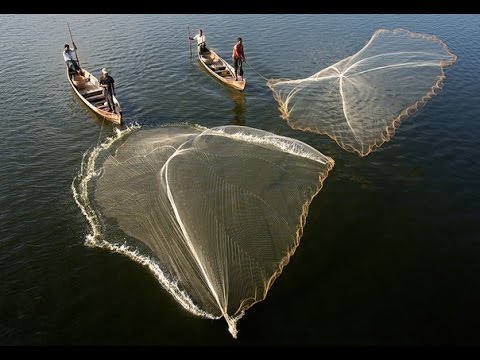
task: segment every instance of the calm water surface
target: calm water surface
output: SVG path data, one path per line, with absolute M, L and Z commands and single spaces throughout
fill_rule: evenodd
M 480 239 L 478 232 L 480 205 L 478 182 L 480 175 L 479 117 L 480 15 L 112 15 L 106 24 L 102 15 L 0 15 L 0 119 L 2 126 L 0 148 L 0 344 L 145 344 L 168 345 L 365 345 L 480 344 L 480 311 Z M 70 43 L 65 20 L 69 20 L 82 66 L 98 76 L 102 67 L 109 67 L 127 121 L 136 121 L 146 129 L 163 125 L 188 122 L 209 127 L 229 124 L 246 125 L 302 140 L 336 160 L 336 165 L 311 206 L 300 247 L 263 302 L 253 306 L 239 323 L 239 339 L 233 340 L 223 320 L 206 320 L 193 316 L 178 305 L 145 268 L 123 256 L 83 245 L 90 227 L 74 202 L 70 186 L 80 167 L 83 154 L 115 131 L 113 126 L 105 125 L 75 98 L 66 78 L 62 52 L 64 43 Z M 204 28 L 208 45 L 228 60 L 236 38 L 242 36 L 247 59 L 257 72 L 268 78 L 304 78 L 360 50 L 378 28 L 398 28 L 437 35 L 459 57 L 456 64 L 447 69 L 444 90 L 398 129 L 395 138 L 364 159 L 343 150 L 327 137 L 293 130 L 279 116 L 276 103 L 262 78 L 246 65 L 247 90 L 239 94 L 224 87 L 203 72 L 189 51 L 188 25 L 192 34 L 200 27 Z

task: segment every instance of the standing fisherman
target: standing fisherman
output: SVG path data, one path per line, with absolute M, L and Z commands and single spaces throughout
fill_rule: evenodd
M 237 43 L 234 45 L 232 55 L 234 65 L 235 77 L 235 81 L 238 81 L 238 75 L 243 79 L 243 69 L 242 62 L 245 61 L 245 57 L 243 48 L 242 39 L 240 36 L 238 39 L 237 37 Z
M 108 74 L 108 70 L 104 67 L 102 70 L 102 75 L 99 80 L 100 84 L 104 89 L 104 94 L 106 98 L 109 108 L 110 113 L 115 111 L 115 105 L 113 100 L 113 96 L 115 95 L 114 83 L 114 79 Z

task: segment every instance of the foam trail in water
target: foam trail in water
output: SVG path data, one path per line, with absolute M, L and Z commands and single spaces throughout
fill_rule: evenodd
M 85 245 L 92 247 L 97 247 L 105 249 L 125 255 L 135 261 L 146 267 L 152 272 L 159 282 L 184 308 L 192 313 L 205 318 L 214 319 L 218 319 L 219 317 L 207 313 L 195 306 L 187 294 L 178 287 L 177 281 L 166 276 L 155 259 L 140 253 L 138 250 L 129 246 L 125 243 L 121 244 L 111 243 L 104 239 L 102 234 L 101 223 L 97 214 L 90 204 L 88 189 L 90 183 L 93 179 L 101 174 L 101 170 L 95 170 L 96 162 L 97 158 L 105 151 L 109 150 L 114 144 L 140 128 L 139 124 L 134 124 L 123 130 L 116 129 L 115 135 L 108 138 L 98 146 L 84 153 L 79 174 L 72 181 L 71 188 L 75 202 L 86 218 L 91 228 L 91 233 L 87 234 L 85 238 Z

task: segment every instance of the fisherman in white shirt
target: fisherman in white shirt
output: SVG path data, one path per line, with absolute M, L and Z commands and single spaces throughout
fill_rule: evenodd
M 78 60 L 76 57 L 75 53 L 70 49 L 69 44 L 65 44 L 63 54 L 64 59 L 67 65 L 71 72 L 79 73 L 81 69 L 80 68 L 78 64 Z M 77 48 L 76 46 L 73 42 L 74 50 L 78 49 Z
M 197 46 L 199 47 L 199 51 L 200 53 L 204 53 L 209 51 L 206 47 L 205 39 L 205 35 L 203 35 L 203 31 L 200 28 L 198 34 L 193 37 L 189 37 L 190 40 L 196 40 L 197 42 Z

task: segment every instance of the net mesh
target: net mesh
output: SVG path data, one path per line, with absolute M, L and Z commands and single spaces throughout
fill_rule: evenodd
M 233 336 L 237 333 L 236 322 L 251 305 L 264 299 L 274 280 L 279 275 L 298 245 L 311 200 L 320 191 L 323 181 L 334 164 L 333 160 L 302 142 L 247 127 L 229 126 L 207 129 L 201 129 L 184 126 L 175 126 L 146 131 L 139 130 L 116 147 L 112 147 L 101 168 L 101 175 L 93 182 L 95 203 L 101 216 L 114 219 L 124 232 L 145 244 L 157 260 L 167 278 L 203 312 L 218 317 L 224 317 Z
M 279 104 L 281 115 L 294 128 L 327 135 L 337 142 L 344 150 L 357 152 L 361 156 L 365 156 L 391 138 L 402 121 L 414 113 L 442 88 L 444 76 L 443 68 L 454 63 L 457 57 L 449 51 L 446 45 L 436 37 L 432 35 L 413 33 L 403 29 L 389 30 L 380 29 L 375 32 L 367 44 L 357 53 L 305 79 L 296 80 L 272 79 L 267 82 Z

